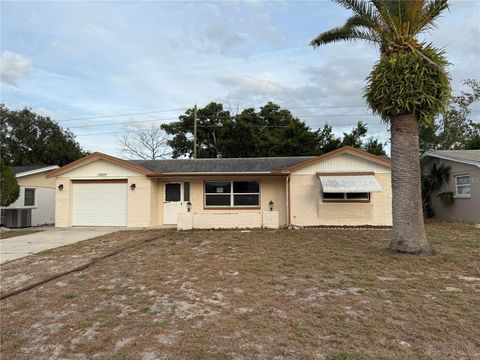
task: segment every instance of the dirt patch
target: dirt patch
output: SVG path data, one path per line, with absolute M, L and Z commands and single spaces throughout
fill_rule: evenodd
M 90 258 L 133 242 L 159 235 L 159 240 L 106 259 L 79 273 L 71 274 L 0 302 L 2 355 L 7 358 L 24 359 L 82 358 L 87 359 L 249 359 L 253 358 L 286 359 L 480 359 L 480 313 L 480 260 L 480 231 L 468 225 L 428 224 L 428 238 L 438 252 L 435 256 L 422 257 L 391 255 L 385 250 L 389 239 L 389 231 L 312 229 L 265 231 L 207 231 L 177 232 L 169 230 L 119 232 L 15 261 L 2 268 L 2 290 L 37 280 L 43 275 L 72 267 Z

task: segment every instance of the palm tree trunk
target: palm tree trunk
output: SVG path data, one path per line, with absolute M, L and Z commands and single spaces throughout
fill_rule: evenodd
M 389 247 L 392 251 L 405 253 L 420 254 L 430 253 L 431 251 L 426 239 L 423 217 L 421 194 L 421 176 L 419 156 L 419 133 L 416 114 L 402 114 L 391 118 L 391 146 L 392 168 L 392 217 L 393 223 L 391 243 Z

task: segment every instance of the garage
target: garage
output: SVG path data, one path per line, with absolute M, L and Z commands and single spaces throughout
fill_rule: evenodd
M 72 180 L 73 189 L 72 226 L 127 226 L 127 198 L 128 194 L 127 180 Z

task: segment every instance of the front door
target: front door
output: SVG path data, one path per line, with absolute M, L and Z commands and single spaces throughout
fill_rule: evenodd
M 182 193 L 182 182 L 170 182 L 165 184 L 164 190 L 163 213 L 163 224 L 177 224 L 177 214 L 183 211 L 185 206 L 182 201 L 183 194 Z

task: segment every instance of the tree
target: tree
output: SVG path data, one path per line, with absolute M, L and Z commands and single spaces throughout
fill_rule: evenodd
M 365 149 L 363 139 L 367 134 L 367 126 L 361 122 L 349 133 L 344 133 L 343 139 L 335 136 L 331 126 L 327 124 L 322 129 L 314 131 L 290 112 L 273 103 L 269 102 L 257 111 L 251 107 L 235 115 L 223 109 L 223 104 L 211 103 L 197 111 L 197 157 L 223 157 L 227 158 L 236 157 L 298 156 L 318 155 L 338 148 L 344 145 L 349 145 Z M 162 125 L 162 129 L 174 137 L 167 142 L 173 148 L 173 157 L 193 156 L 193 109 L 189 109 L 179 117 L 179 121 Z M 377 141 L 375 150 L 371 146 L 367 148 L 384 154 L 383 145 Z
M 7 166 L 2 158 L 0 158 L 0 206 L 8 206 L 14 202 L 18 199 L 20 193 L 20 189 L 15 175 L 9 166 Z
M 231 117 L 230 112 L 223 109 L 223 105 L 212 102 L 205 107 L 197 110 L 197 158 L 216 158 L 221 156 L 221 153 L 219 141 L 222 137 L 224 130 L 223 126 Z M 168 145 L 173 149 L 172 156 L 174 158 L 185 156 L 193 157 L 193 139 L 194 117 L 194 109 L 187 109 L 185 114 L 180 116 L 178 121 L 168 124 L 161 125 L 161 128 L 169 135 L 173 135 L 172 139 L 168 140 Z
M 426 239 L 422 212 L 421 189 L 421 176 L 419 158 L 419 123 L 426 122 L 445 110 L 450 94 L 449 78 L 446 70 L 447 62 L 443 52 L 428 44 L 418 41 L 417 36 L 433 27 L 435 21 L 448 7 L 448 0 L 372 0 L 368 1 L 354 0 L 336 0 L 336 2 L 354 13 L 343 26 L 334 28 L 319 35 L 310 43 L 315 47 L 341 41 L 365 40 L 379 46 L 380 50 L 380 58 L 369 75 L 363 95 L 372 110 L 390 124 L 391 130 L 392 184 L 392 216 L 393 222 L 391 243 L 389 247 L 392 251 L 417 254 L 431 251 Z
M 121 137 L 118 141 L 120 152 L 129 157 L 146 160 L 152 160 L 165 158 L 169 156 L 171 152 L 168 146 L 168 140 L 166 134 L 161 128 L 153 126 L 149 128 L 140 130 L 135 130 Z
M 22 110 L 11 110 L 1 103 L 0 108 L 0 151 L 5 162 L 9 165 L 14 165 L 49 164 L 62 166 L 80 158 L 86 154 L 75 140 L 73 133 L 67 130 L 62 129 L 56 122 L 47 117 L 41 116 L 26 108 Z
M 437 117 L 429 122 L 424 122 L 420 124 L 420 145 L 422 152 L 439 149 L 446 150 L 479 149 L 480 128 L 480 124 L 474 122 L 469 118 L 471 113 L 471 106 L 476 102 L 480 100 L 480 85 L 477 80 L 469 79 L 463 81 L 463 84 L 469 87 L 469 91 L 463 91 L 461 95 L 452 97 L 449 104 L 446 112 L 441 117 Z
M 438 192 L 441 188 L 444 183 L 448 183 L 450 179 L 450 173 L 451 167 L 443 164 L 438 165 L 434 162 L 425 172 L 424 176 L 422 176 L 422 201 L 424 210 L 424 214 L 429 217 L 433 217 L 434 215 L 431 199 L 432 194 Z M 442 199 L 447 199 L 447 192 L 442 193 L 437 195 Z M 449 193 L 452 195 L 451 198 L 453 201 L 453 193 Z M 442 200 L 446 206 L 445 200 Z

